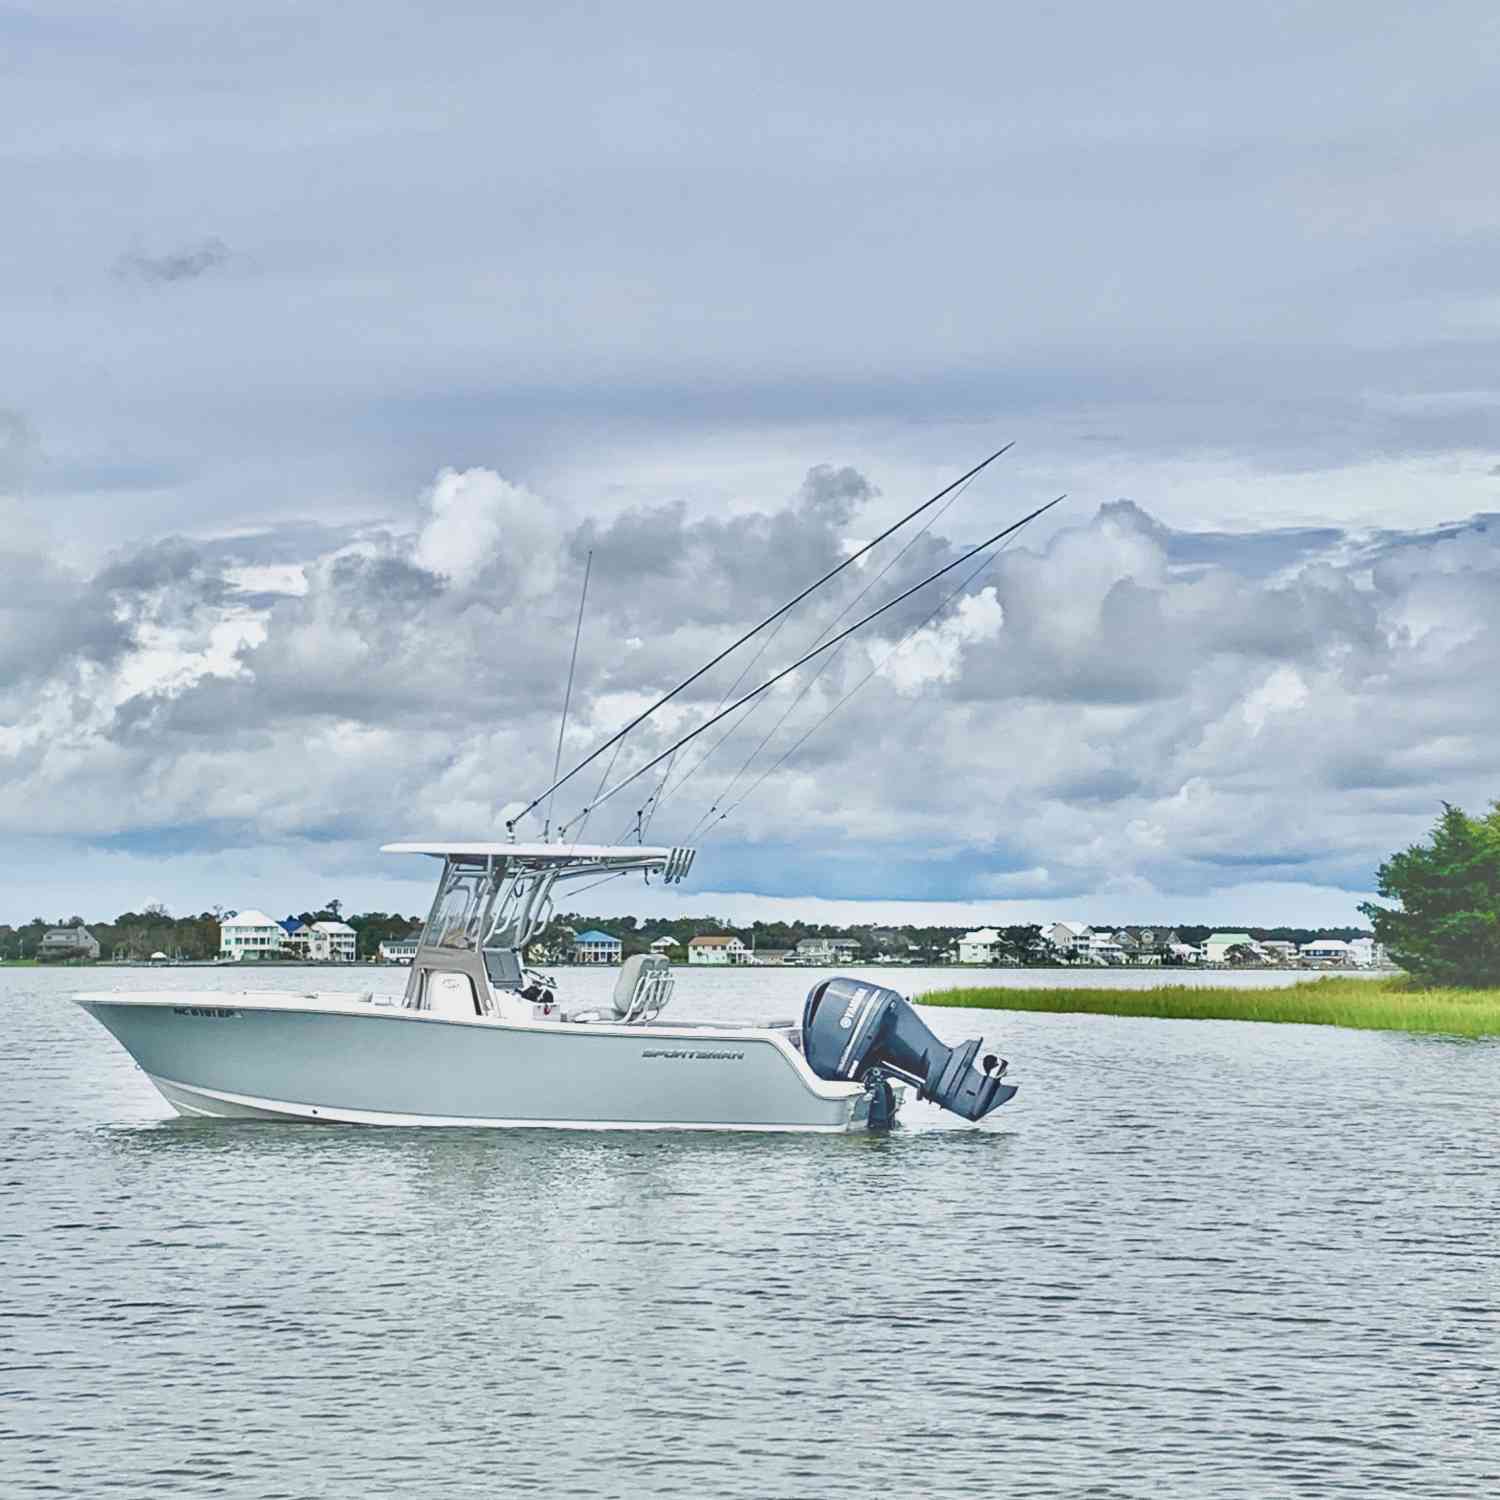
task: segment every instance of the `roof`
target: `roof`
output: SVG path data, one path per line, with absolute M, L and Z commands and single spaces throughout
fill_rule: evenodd
M 263 912 L 255 909 L 248 909 L 238 912 L 235 916 L 226 918 L 221 921 L 221 928 L 253 928 L 275 927 L 281 930 L 282 924 Z
M 1091 931 L 1087 924 L 1075 921 L 1061 921 L 1052 925 L 1063 929 L 1075 937 L 1089 936 Z
M 290 936 L 301 929 L 305 925 L 299 919 L 293 916 L 289 916 L 288 918 L 280 920 L 277 925 L 281 926 Z
M 1219 943 L 1228 943 L 1232 944 L 1241 943 L 1248 944 L 1253 941 L 1250 935 L 1244 932 L 1221 932 L 1212 934 L 1204 941 L 1208 944 Z
M 1336 949 L 1340 950 L 1347 949 L 1350 945 L 1342 940 L 1334 939 L 1317 939 L 1302 945 L 1302 952 L 1311 949 Z
M 689 942 L 689 947 L 712 947 L 727 946 L 740 940 L 732 935 L 704 935 L 692 937 Z
M 652 942 L 651 947 L 680 946 L 679 941 L 671 936 L 662 936 Z
M 580 943 L 603 943 L 616 944 L 622 941 L 610 934 L 597 930 L 590 930 L 585 932 L 577 934 L 574 939 L 575 944 Z
M 355 929 L 341 921 L 320 920 L 313 924 L 314 930 L 330 934 L 344 934 L 355 935 Z
M 1000 940 L 1000 936 L 997 930 L 993 928 L 981 928 L 967 934 L 959 940 L 964 943 L 992 944 Z
M 668 859 L 675 851 L 669 847 L 628 845 L 592 845 L 560 843 L 529 843 L 497 841 L 464 842 L 447 841 L 419 843 L 394 843 L 381 846 L 382 853 L 412 853 L 443 857 L 514 857 L 561 862 L 584 862 L 599 859 Z

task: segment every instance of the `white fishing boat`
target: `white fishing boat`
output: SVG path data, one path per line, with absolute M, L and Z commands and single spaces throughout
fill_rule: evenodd
M 969 1118 L 979 1118 L 1015 1094 L 997 1057 L 975 1066 L 979 1041 L 951 1049 L 937 1041 L 908 1004 L 893 992 L 857 979 L 825 980 L 810 993 L 801 1020 L 768 1025 L 664 1019 L 675 990 L 671 965 L 661 957 L 636 955 L 622 965 L 609 1006 L 571 1009 L 553 980 L 526 967 L 523 952 L 547 923 L 557 891 L 574 881 L 632 872 L 670 884 L 685 877 L 695 856 L 688 848 L 500 843 L 388 844 L 386 852 L 437 856 L 444 867 L 403 995 L 243 991 L 93 992 L 75 999 L 117 1038 L 172 1107 L 182 1115 L 379 1125 L 846 1132 L 892 1124 L 904 1084 Z
M 1013 1097 L 1004 1062 L 972 1040 L 952 1049 L 939 1042 L 900 994 L 856 978 L 831 978 L 812 987 L 799 1019 L 763 1025 L 666 1018 L 675 980 L 666 959 L 638 954 L 623 964 L 609 1006 L 572 1007 L 553 980 L 526 967 L 524 954 L 547 923 L 559 889 L 631 873 L 670 885 L 686 877 L 697 851 L 683 847 L 644 847 L 643 809 L 636 814 L 637 844 L 584 846 L 560 835 L 664 762 L 669 770 L 679 749 L 941 578 L 979 562 L 907 635 L 929 622 L 990 565 L 995 546 L 1059 502 L 1048 502 L 957 557 L 812 648 L 595 796 L 551 841 L 551 798 L 675 696 L 913 519 L 958 491 L 1006 450 L 1002 448 L 856 550 L 647 708 L 562 776 L 558 775 L 573 679 L 570 667 L 551 785 L 507 820 L 505 842 L 393 844 L 386 851 L 441 859 L 440 884 L 400 1002 L 368 994 L 162 991 L 148 994 L 92 993 L 76 997 L 121 1043 L 174 1108 L 187 1115 L 378 1124 L 653 1129 L 848 1131 L 892 1124 L 904 1087 L 974 1121 Z M 531 813 L 544 818 L 541 843 L 517 842 L 516 824 Z M 587 565 L 572 653 L 576 660 L 588 579 Z M 898 559 L 894 557 L 857 597 L 862 597 Z M 655 813 L 661 786 L 646 802 Z

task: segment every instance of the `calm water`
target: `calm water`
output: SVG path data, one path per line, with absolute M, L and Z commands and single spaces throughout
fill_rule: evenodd
M 404 1131 L 178 1121 L 104 1031 L 64 1000 L 79 974 L 0 970 L 0 1497 L 705 1496 L 1484 1496 L 1500 1488 L 1500 1046 L 1309 1028 L 928 1011 L 948 1040 L 982 1030 L 1010 1056 L 1021 1096 L 979 1128 L 910 1107 L 907 1127 L 883 1139 Z M 683 974 L 682 1013 L 793 1015 L 811 973 Z M 399 988 L 396 973 L 96 971 L 88 986 Z M 947 977 L 900 971 L 906 990 Z

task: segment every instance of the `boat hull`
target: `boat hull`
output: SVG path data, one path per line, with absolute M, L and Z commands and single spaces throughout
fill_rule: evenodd
M 456 1020 L 339 998 L 178 993 L 158 996 L 92 995 L 77 998 L 119 1041 L 175 1110 L 187 1116 L 406 1126 L 848 1131 L 868 1125 L 868 1097 L 862 1088 L 817 1079 L 783 1033 L 761 1028 L 600 1026 L 589 1024 L 510 1025 L 487 1020 Z

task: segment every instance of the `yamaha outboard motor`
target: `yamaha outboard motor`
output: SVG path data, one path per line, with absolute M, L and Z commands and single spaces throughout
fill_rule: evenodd
M 892 990 L 843 976 L 822 982 L 810 991 L 804 1007 L 802 1026 L 804 1053 L 811 1068 L 822 1078 L 834 1081 L 865 1081 L 870 1073 L 901 1078 L 916 1086 L 918 1095 L 970 1120 L 978 1120 L 1014 1096 L 1017 1087 L 1001 1082 L 1008 1064 L 992 1054 L 983 1058 L 982 1069 L 973 1066 L 981 1044 L 977 1038 L 949 1049 L 936 1038 L 905 999 Z

